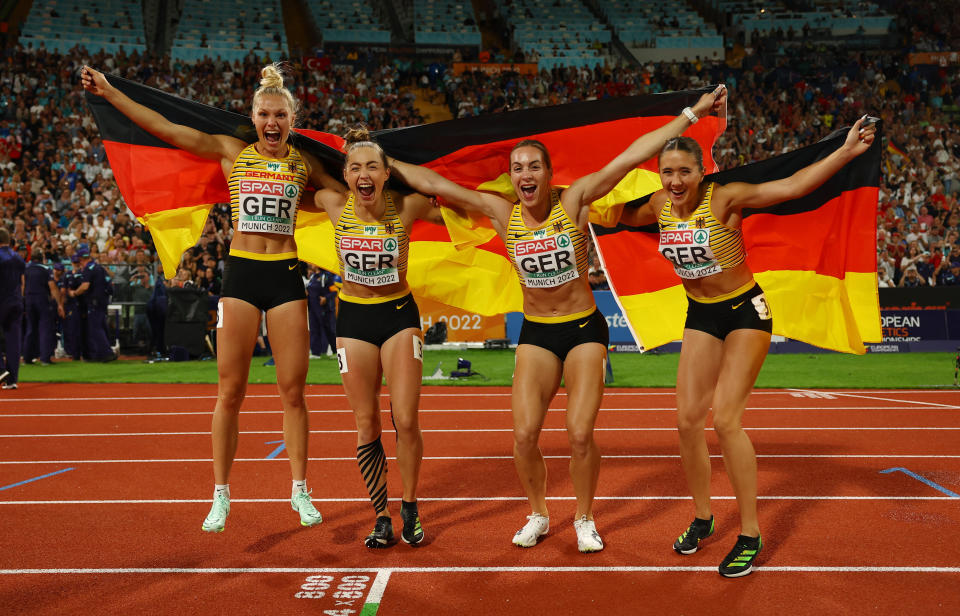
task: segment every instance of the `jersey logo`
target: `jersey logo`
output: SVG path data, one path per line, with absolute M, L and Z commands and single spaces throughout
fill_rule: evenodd
M 557 233 L 561 233 L 563 230 L 563 223 L 559 221 L 554 223 L 553 228 L 556 234 Z
M 363 233 L 366 235 L 376 235 L 377 233 L 378 227 L 376 226 L 364 226 L 363 229 Z
M 704 229 L 706 223 L 705 218 L 701 216 L 702 217 L 697 217 L 695 221 L 695 225 L 696 229 Z
M 404 307 L 409 303 L 409 299 L 401 304 L 395 306 L 396 310 L 400 310 Z
M 731 306 L 732 310 L 735 310 L 745 303 L 745 300 L 737 304 Z
M 298 267 L 299 263 L 299 262 L 288 267 L 288 270 L 292 271 L 293 270 Z
M 386 234 L 390 235 L 394 234 L 394 230 L 395 228 L 393 224 L 391 223 L 386 223 L 385 226 L 385 230 Z
M 588 320 L 584 322 L 580 324 L 579 323 L 579 328 L 582 328 L 586 326 L 589 322 L 589 320 Z

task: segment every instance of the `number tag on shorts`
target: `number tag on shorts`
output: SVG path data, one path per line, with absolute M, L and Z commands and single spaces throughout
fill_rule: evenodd
M 412 336 L 413 344 L 413 358 L 422 362 L 423 356 L 423 343 L 422 339 L 417 335 Z
M 762 293 L 754 297 L 751 300 L 761 320 L 768 320 L 772 318 L 768 305 L 765 299 L 765 295 Z
M 218 329 L 223 327 L 223 300 L 219 300 L 217 307 L 217 324 L 216 326 Z
M 338 347 L 337 350 L 337 357 L 339 366 L 339 370 L 341 374 L 348 373 L 348 368 L 345 347 Z

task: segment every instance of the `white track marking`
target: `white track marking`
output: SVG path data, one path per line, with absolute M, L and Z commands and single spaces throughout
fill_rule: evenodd
M 960 427 L 924 426 L 860 427 L 838 426 L 825 426 L 823 427 L 744 427 L 745 431 L 769 431 L 773 432 L 786 431 L 798 432 L 817 431 L 960 431 Z M 0 434 L 0 438 L 14 439 L 19 438 L 131 437 L 182 436 L 210 436 L 210 431 L 186 431 L 184 432 L 128 432 L 106 433 L 60 433 L 38 434 Z M 513 428 L 438 429 L 422 429 L 421 433 L 496 433 L 513 432 Z M 619 427 L 617 428 L 595 428 L 594 432 L 676 432 L 676 427 Z M 310 430 L 309 434 L 356 434 L 356 429 L 345 429 L 343 430 Z M 283 435 L 281 430 L 263 430 L 261 431 L 240 431 L 239 435 Z M 541 432 L 566 432 L 567 428 L 543 428 Z M 393 433 L 393 430 L 383 429 L 384 434 Z
M 273 567 L 247 568 L 70 568 L 48 569 L 0 569 L 0 575 L 44 575 L 165 574 L 222 574 L 226 573 L 275 574 L 291 573 L 302 574 L 388 572 L 392 574 L 419 573 L 565 573 L 613 572 L 634 573 L 687 572 L 716 572 L 716 567 L 678 566 L 578 566 L 574 567 L 550 566 L 506 566 L 502 567 L 407 567 L 385 568 L 295 568 Z M 898 566 L 754 566 L 754 572 L 769 572 L 792 573 L 796 572 L 833 573 L 960 573 L 960 567 Z
M 960 455 L 930 454 L 757 454 L 757 458 L 810 459 L 960 459 Z M 67 460 L 0 460 L 0 465 L 76 464 L 120 464 L 143 463 L 212 463 L 212 459 L 207 458 L 185 459 L 101 459 Z M 424 461 L 457 461 L 514 460 L 510 455 L 494 455 L 492 456 L 423 456 Z M 679 459 L 679 454 L 628 454 L 622 455 L 604 454 L 602 459 Z M 308 457 L 309 462 L 345 462 L 356 463 L 356 457 Z M 235 458 L 234 463 L 261 462 L 273 463 L 289 461 L 286 457 L 274 458 Z M 545 459 L 569 460 L 570 455 L 543 455 Z M 721 459 L 723 455 L 713 454 L 710 458 Z M 387 460 L 396 461 L 396 457 L 388 456 Z
M 860 496 L 798 495 L 760 495 L 757 499 L 768 501 L 953 501 L 959 500 L 949 496 L 896 496 L 882 495 Z M 0 501 L 0 505 L 96 505 L 117 504 L 121 505 L 138 504 L 184 504 L 211 503 L 209 498 L 201 499 L 112 499 L 90 500 L 24 500 Z M 418 502 L 526 502 L 527 498 L 523 496 L 465 497 L 418 497 Z M 656 496 L 595 496 L 596 501 L 690 501 L 690 495 L 658 495 Z M 369 503 L 369 496 L 354 498 L 312 498 L 313 503 Z M 231 503 L 290 503 L 289 498 L 231 498 Z M 576 496 L 547 496 L 546 501 L 576 501 Z M 710 497 L 714 500 L 735 500 L 735 495 Z M 390 502 L 399 502 L 399 498 L 390 498 Z

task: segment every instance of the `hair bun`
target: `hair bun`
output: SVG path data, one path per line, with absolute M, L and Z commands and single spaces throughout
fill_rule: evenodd
M 349 145 L 355 143 L 371 141 L 370 130 L 364 126 L 358 126 L 348 130 L 344 138 L 346 144 Z

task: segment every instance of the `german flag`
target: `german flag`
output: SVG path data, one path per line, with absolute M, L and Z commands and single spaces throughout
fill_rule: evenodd
M 887 153 L 898 156 L 904 161 L 908 160 L 907 154 L 891 139 L 888 139 L 887 144 Z
M 845 166 L 827 182 L 807 196 L 760 210 L 744 210 L 743 234 L 748 264 L 765 293 L 773 315 L 774 333 L 828 349 L 861 354 L 866 351 L 864 343 L 882 340 L 876 273 L 876 245 L 875 226 L 879 187 L 881 146 L 878 138 L 868 151 Z M 686 312 L 686 295 L 670 264 L 658 253 L 658 231 L 655 225 L 639 228 L 619 225 L 613 228 L 593 227 L 609 282 L 619 299 L 640 347 L 648 350 L 681 338 Z M 763 161 L 706 176 L 706 181 L 760 183 L 784 178 L 830 154 L 843 144 L 848 129 L 842 129 L 814 145 Z M 637 207 L 650 197 L 646 195 L 627 203 L 626 207 Z
M 522 138 L 539 138 L 551 151 L 555 185 L 563 186 L 602 167 L 643 134 L 662 126 L 713 88 L 574 103 L 377 132 L 374 137 L 391 157 L 429 167 L 468 188 L 495 191 L 515 200 L 507 171 L 510 148 Z M 101 132 L 111 166 L 127 205 L 151 231 L 166 274 L 173 277 L 183 252 L 198 241 L 212 203 L 229 203 L 229 193 L 219 164 L 176 149 L 141 130 L 102 98 L 86 95 Z M 522 308 L 520 286 L 501 241 L 485 219 L 462 217 L 444 207 L 445 227 L 419 222 L 412 227 L 408 281 L 415 294 L 484 315 L 502 314 Z M 107 79 L 131 98 L 173 121 L 208 133 L 232 135 L 251 144 L 257 138 L 249 117 L 202 105 L 113 75 Z M 300 210 L 296 234 L 300 258 L 337 272 L 332 226 L 325 214 Z M 619 208 L 628 199 L 660 187 L 654 159 L 629 175 L 608 197 L 596 203 L 590 220 L 611 225 L 619 216 Z M 318 157 L 332 177 L 341 177 L 343 165 L 342 138 L 322 132 L 303 130 L 290 137 L 293 145 Z M 686 132 L 702 144 L 708 168 L 715 168 L 710 152 L 713 141 L 725 126 L 725 118 L 707 117 Z M 400 184 L 390 185 L 399 190 L 408 190 Z

